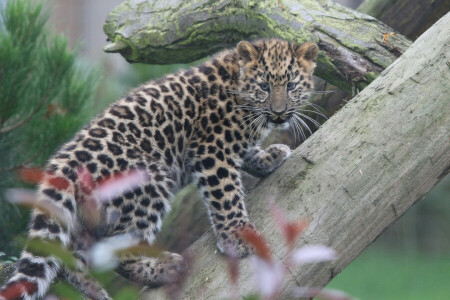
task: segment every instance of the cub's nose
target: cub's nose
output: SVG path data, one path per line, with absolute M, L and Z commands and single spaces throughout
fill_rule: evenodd
M 282 116 L 286 111 L 287 109 L 287 105 L 285 104 L 280 105 L 276 105 L 270 104 L 270 108 L 271 112 L 272 112 L 278 116 Z

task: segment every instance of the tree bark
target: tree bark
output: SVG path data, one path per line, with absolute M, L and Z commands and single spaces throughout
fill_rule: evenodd
M 341 255 L 335 262 L 306 265 L 301 268 L 289 266 L 288 279 L 283 282 L 283 292 L 295 286 L 323 287 L 340 272 L 412 205 L 421 198 L 450 171 L 450 86 L 449 82 L 450 58 L 450 12 L 426 32 L 394 63 L 390 66 L 368 87 L 353 99 L 293 153 L 291 158 L 272 174 L 260 181 L 256 188 L 250 188 L 248 195 L 248 205 L 251 218 L 268 241 L 275 256 L 282 260 L 285 256 L 284 243 L 275 223 L 267 208 L 267 202 L 273 197 L 290 220 L 305 219 L 311 221 L 299 245 L 322 243 L 337 250 Z M 225 264 L 216 250 L 215 237 L 208 231 L 188 249 L 197 259 L 186 285 L 182 299 L 222 299 L 230 296 L 230 286 Z M 250 259 L 242 259 L 240 270 L 240 295 L 246 295 L 255 290 Z M 164 299 L 163 291 L 159 289 L 146 293 L 144 299 Z
M 409 38 L 414 40 L 443 16 L 450 11 L 450 1 L 446 0 L 365 0 L 358 8 L 359 11 L 372 16 L 385 23 Z
M 304 0 L 300 1 L 268 0 L 255 1 L 249 0 L 221 0 L 217 1 L 195 0 L 150 1 L 144 0 L 127 0 L 111 12 L 103 28 L 112 43 L 105 47 L 105 52 L 119 52 L 130 62 L 139 62 L 157 64 L 188 62 L 202 58 L 226 47 L 233 47 L 239 40 L 266 37 L 278 37 L 300 43 L 311 40 L 317 42 L 321 50 L 316 71 L 316 75 L 346 91 L 361 90 L 373 80 L 402 53 L 410 46 L 410 41 L 401 35 L 393 36 L 387 44 L 383 40 L 383 34 L 394 30 L 374 18 L 336 4 L 329 0 Z

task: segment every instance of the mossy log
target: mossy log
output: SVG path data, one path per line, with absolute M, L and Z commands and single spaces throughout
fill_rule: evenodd
M 306 244 L 324 244 L 337 250 L 341 254 L 337 260 L 329 263 L 317 263 L 299 267 L 289 266 L 289 275 L 282 288 L 285 292 L 296 286 L 323 287 L 340 272 L 411 206 L 420 199 L 450 171 L 450 84 L 448 79 L 450 71 L 450 12 L 426 32 L 395 62 L 384 71 L 380 76 L 336 114 L 298 148 L 286 162 L 271 175 L 261 180 L 257 186 L 250 189 L 248 195 L 249 213 L 256 226 L 267 239 L 275 256 L 282 260 L 286 255 L 283 239 L 268 209 L 267 203 L 272 197 L 290 220 L 306 219 L 310 223 L 301 239 L 299 247 Z M 217 250 L 212 232 L 208 232 L 186 250 L 197 258 L 186 284 L 182 299 L 223 299 L 232 296 L 226 265 Z M 251 259 L 241 259 L 239 295 L 247 295 L 256 289 L 252 278 Z M 143 299 L 166 299 L 163 290 L 157 289 L 143 295 Z
M 105 48 L 105 52 L 119 52 L 130 62 L 138 62 L 156 64 L 184 63 L 200 59 L 227 47 L 233 47 L 239 40 L 269 37 L 278 37 L 295 42 L 315 41 L 321 48 L 316 75 L 346 91 L 361 90 L 373 80 L 402 53 L 411 45 L 410 41 L 399 34 L 390 38 L 387 44 L 383 39 L 383 34 L 394 31 L 389 27 L 372 17 L 344 7 L 327 0 L 278 1 L 268 0 L 255 1 L 249 0 L 220 0 L 216 1 L 202 0 L 158 0 L 154 1 L 140 0 L 126 0 L 109 14 L 103 29 L 111 42 Z

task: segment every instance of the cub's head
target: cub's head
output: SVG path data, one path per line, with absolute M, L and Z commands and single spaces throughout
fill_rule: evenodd
M 250 119 L 259 118 L 258 124 L 262 122 L 262 126 L 290 124 L 292 119 L 297 119 L 296 114 L 298 108 L 305 105 L 309 98 L 313 87 L 312 75 L 315 68 L 318 54 L 318 46 L 312 42 L 308 42 L 301 45 L 292 44 L 286 41 L 275 39 L 253 41 L 242 41 L 237 46 L 240 68 L 239 89 L 238 93 L 243 101 L 242 109 L 246 109 L 254 116 Z

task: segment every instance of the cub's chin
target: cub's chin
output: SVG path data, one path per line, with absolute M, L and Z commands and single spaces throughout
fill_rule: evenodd
M 268 124 L 268 128 L 273 129 L 271 128 L 284 129 L 288 129 L 290 125 L 289 120 L 289 118 L 285 120 L 283 120 L 279 118 L 280 119 L 273 120 L 269 120 Z

